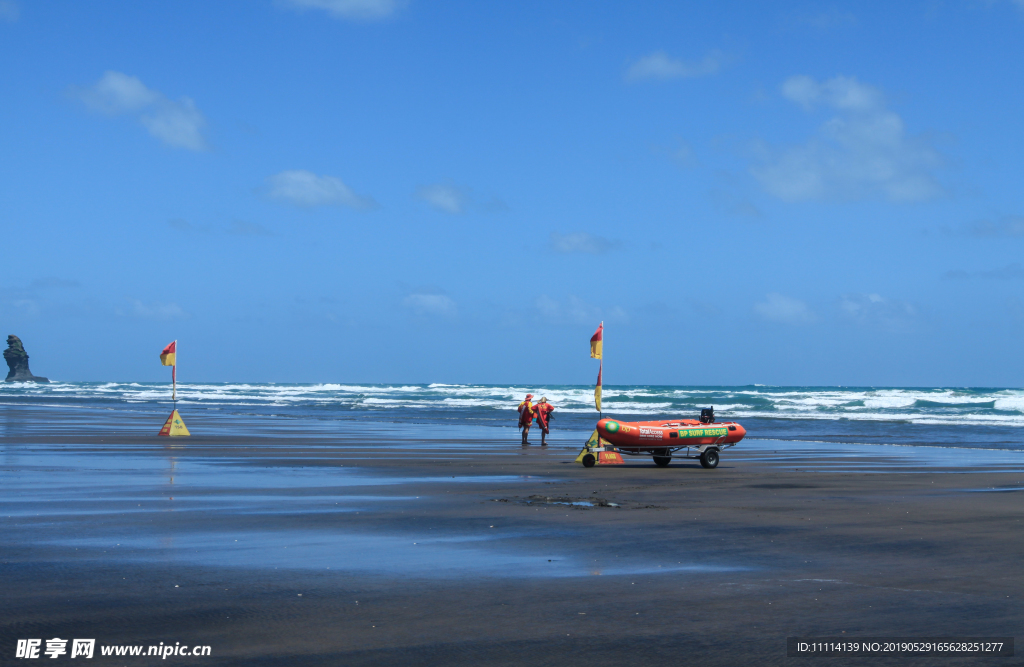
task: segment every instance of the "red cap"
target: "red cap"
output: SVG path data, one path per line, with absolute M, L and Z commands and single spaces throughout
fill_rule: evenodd
M 526 399 L 532 399 L 533 397 L 533 395 L 531 394 L 527 394 L 526 397 Z

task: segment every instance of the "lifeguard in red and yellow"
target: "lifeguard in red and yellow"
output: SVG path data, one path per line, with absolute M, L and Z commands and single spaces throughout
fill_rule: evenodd
M 518 407 L 519 417 L 519 426 L 522 430 L 522 445 L 528 445 L 528 433 L 534 417 L 534 411 L 532 402 L 533 394 L 527 394 L 524 401 L 520 403 Z
M 547 444 L 545 440 L 546 436 L 549 432 L 549 421 L 551 417 L 551 413 L 554 411 L 554 407 L 548 403 L 546 397 L 542 397 L 539 402 L 535 405 L 533 409 L 538 425 L 541 429 L 541 445 L 546 446 Z

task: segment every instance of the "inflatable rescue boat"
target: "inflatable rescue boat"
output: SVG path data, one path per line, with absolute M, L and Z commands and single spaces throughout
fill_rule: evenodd
M 736 444 L 746 435 L 745 429 L 737 422 L 716 422 L 713 409 L 702 409 L 700 421 L 691 419 L 630 422 L 609 418 L 602 419 L 596 424 L 599 437 L 623 454 L 652 454 L 655 464 L 661 467 L 668 466 L 674 454 L 687 458 L 699 458 L 702 466 L 710 469 L 718 466 L 721 450 Z M 584 466 L 591 467 L 597 460 L 595 456 L 588 459 L 584 456 L 581 460 Z

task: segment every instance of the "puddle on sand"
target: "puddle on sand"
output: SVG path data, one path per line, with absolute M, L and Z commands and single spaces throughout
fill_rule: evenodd
M 577 508 L 618 508 L 622 506 L 619 503 L 609 502 L 605 499 L 595 498 L 584 500 L 574 499 L 570 497 L 550 497 L 535 495 L 526 498 L 493 498 L 491 502 L 520 504 L 525 505 L 554 505 L 567 506 Z
M 1002 493 L 1019 492 L 1024 491 L 1024 487 L 994 487 L 990 488 L 968 489 L 963 489 L 960 491 L 967 492 L 996 493 Z
M 310 488 L 316 486 L 382 486 L 418 483 L 511 483 L 523 480 L 536 481 L 540 477 L 512 475 L 400 476 L 372 473 L 356 466 L 266 466 L 249 463 L 247 468 L 237 464 L 237 458 L 207 458 L 199 459 L 178 453 L 145 456 L 118 454 L 99 454 L 89 455 L 42 451 L 19 452 L 0 469 L 0 486 L 5 491 L 20 489 L 30 490 L 34 496 L 47 489 L 57 489 L 63 494 L 79 486 L 92 489 L 108 486 L 115 487 L 175 484 L 224 488 L 256 488 L 263 489 Z
M 602 498 L 593 498 L 585 500 L 576 499 L 569 497 L 550 497 L 533 495 L 519 502 L 529 505 L 558 505 L 583 508 L 603 507 L 614 508 L 621 507 L 618 503 L 609 502 Z
M 62 500 L 5 500 L 0 503 L 0 517 L 61 517 L 144 514 L 156 511 L 219 513 L 238 515 L 311 514 L 369 511 L 375 503 L 395 503 L 419 500 L 420 496 L 328 495 L 309 495 L 295 496 L 243 494 L 222 497 L 200 495 L 192 497 L 176 492 L 173 508 L 167 506 L 167 496 L 107 499 L 76 499 L 72 504 Z
M 736 572 L 750 569 L 717 565 L 695 565 L 687 564 L 657 565 L 646 562 L 618 562 L 605 568 L 591 558 L 579 555 L 527 553 L 510 544 L 516 535 L 478 536 L 417 537 L 312 531 L 190 533 L 144 537 L 62 540 L 52 544 L 103 551 L 104 557 L 130 561 L 166 562 L 267 569 L 310 569 L 433 578 L 492 577 L 496 578 L 605 576 L 691 572 Z

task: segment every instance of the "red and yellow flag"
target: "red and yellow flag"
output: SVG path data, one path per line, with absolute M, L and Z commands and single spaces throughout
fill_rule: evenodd
M 176 341 L 174 341 L 166 346 L 160 354 L 161 364 L 167 366 L 176 366 Z
M 591 352 L 590 354 L 591 358 L 602 359 L 603 343 L 603 322 L 602 322 L 590 340 Z

